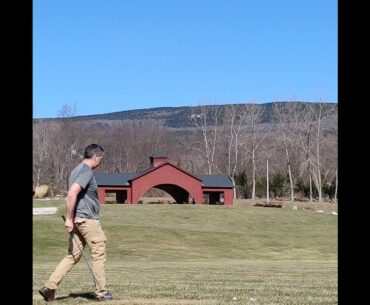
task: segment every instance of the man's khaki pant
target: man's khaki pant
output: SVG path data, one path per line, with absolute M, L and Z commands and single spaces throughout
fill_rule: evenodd
M 77 264 L 83 254 L 80 249 L 84 248 L 86 244 L 89 246 L 92 259 L 92 268 L 96 281 L 96 290 L 95 292 L 98 297 L 103 295 L 107 292 L 105 272 L 106 254 L 106 237 L 98 220 L 86 219 L 79 218 L 75 224 L 74 233 L 70 235 L 68 253 L 62 260 L 51 275 L 49 279 L 45 284 L 46 287 L 50 289 L 56 289 L 68 272 Z

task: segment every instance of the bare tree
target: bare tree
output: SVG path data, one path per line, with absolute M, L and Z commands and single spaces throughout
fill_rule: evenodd
M 74 120 L 72 118 L 76 113 L 76 105 L 72 106 L 68 104 L 64 104 L 58 112 L 58 120 L 59 124 L 55 134 L 52 145 L 52 152 L 54 168 L 54 181 L 56 186 L 60 189 L 68 189 L 68 179 L 70 172 L 75 165 L 75 163 L 79 161 L 76 154 L 80 149 L 81 137 L 83 136 L 82 129 L 82 123 Z
M 180 138 L 180 143 L 183 148 L 183 153 L 184 155 L 183 160 L 185 160 L 184 169 L 188 169 L 190 172 L 197 173 L 203 173 L 205 168 L 203 160 L 199 157 L 202 153 L 203 138 L 199 135 L 197 131 L 192 130 L 186 134 L 183 138 Z
M 318 199 L 320 203 L 322 200 L 322 178 L 321 180 L 322 172 L 321 160 L 322 158 L 321 152 L 322 140 L 322 124 L 323 118 L 329 115 L 334 110 L 331 108 L 327 108 L 324 103 L 319 103 L 317 109 L 312 105 L 308 105 L 313 115 L 315 122 L 315 130 L 314 137 L 315 151 L 313 155 L 313 161 L 314 168 L 312 171 L 314 180 L 318 194 Z
M 261 119 L 264 109 L 264 108 L 256 104 L 246 104 L 247 120 L 247 128 L 249 129 L 249 133 L 251 138 L 248 145 L 248 149 L 251 153 L 252 169 L 252 199 L 255 199 L 256 193 L 256 169 L 257 171 L 256 162 L 256 152 L 260 146 L 269 134 L 271 130 L 271 127 L 268 127 L 268 130 L 263 132 L 261 136 L 258 129 L 258 125 Z
M 55 135 L 55 124 L 49 121 L 41 121 L 33 124 L 33 176 L 33 187 L 39 186 L 42 178 L 45 183 L 50 180 L 50 168 L 51 154 L 50 148 L 51 142 Z
M 290 187 L 290 200 L 294 202 L 294 184 L 292 172 L 291 167 L 290 154 L 290 150 L 292 142 L 294 138 L 290 135 L 294 134 L 294 130 L 291 129 L 295 127 L 291 122 L 293 117 L 293 113 L 295 105 L 294 103 L 275 103 L 273 107 L 273 114 L 276 120 L 278 125 L 278 129 L 282 138 L 283 145 L 284 147 L 288 173 L 289 177 Z
M 223 127 L 220 120 L 222 113 L 221 107 L 216 105 L 210 106 L 199 106 L 193 111 L 191 115 L 191 119 L 198 132 L 200 132 L 202 136 L 203 141 L 201 144 L 201 148 L 194 148 L 199 152 L 199 156 L 205 161 L 206 165 L 206 172 L 211 175 L 216 167 L 215 156 L 218 141 Z
M 112 128 L 101 143 L 102 143 L 106 146 L 110 153 L 110 170 L 114 172 L 139 172 L 149 167 L 148 159 L 151 154 L 160 152 L 168 154 L 168 149 L 171 145 L 167 145 L 169 137 L 167 128 L 162 126 L 154 120 L 147 120 L 142 122 L 121 122 Z
M 300 176 L 303 176 L 303 173 L 307 173 L 309 182 L 309 194 L 311 204 L 313 199 L 311 164 L 311 147 L 313 127 L 314 124 L 311 112 L 307 111 L 307 109 L 300 103 L 296 103 L 293 108 L 294 116 L 295 128 L 297 131 L 297 139 L 300 145 L 303 157 L 300 165 Z
M 320 148 L 321 128 L 322 108 L 321 103 L 319 109 L 318 113 L 316 113 L 312 106 L 310 108 L 314 115 L 316 120 L 316 136 L 315 140 L 316 156 L 315 156 L 316 161 L 315 163 L 316 167 L 316 171 L 314 170 L 312 171 L 317 191 L 318 191 L 319 201 L 320 203 L 322 200 L 322 187 L 321 176 L 320 155 Z
M 225 147 L 227 147 L 227 163 L 226 170 L 235 187 L 234 177 L 238 168 L 242 168 L 242 161 L 240 157 L 240 153 L 245 145 L 242 135 L 245 131 L 248 111 L 247 113 L 246 108 L 244 105 L 230 105 L 225 108 L 224 125 L 224 131 Z M 234 196 L 236 199 L 236 189 L 234 186 Z M 223 148 L 224 144 L 219 147 Z
M 57 115 L 58 118 L 66 118 L 73 117 L 77 115 L 77 107 L 75 101 L 73 104 L 65 103 L 62 105 L 61 109 L 58 110 Z
M 322 201 L 322 178 L 323 173 L 322 168 L 322 156 L 321 151 L 323 147 L 323 119 L 328 117 L 333 114 L 333 109 L 322 103 L 317 104 L 309 104 L 297 106 L 295 109 L 295 117 L 297 132 L 297 136 L 304 155 L 304 160 L 301 164 L 301 168 L 307 172 L 309 181 L 310 193 L 310 202 L 313 202 L 313 183 L 318 191 L 318 200 Z
M 242 135 L 245 131 L 248 117 L 248 113 L 247 108 L 243 105 L 231 105 L 226 107 L 225 114 L 224 126 L 226 133 L 227 131 L 226 137 L 228 141 L 227 146 L 227 172 L 229 176 L 233 177 L 235 174 L 237 169 L 240 164 L 240 152 L 242 148 L 245 144 L 243 141 Z

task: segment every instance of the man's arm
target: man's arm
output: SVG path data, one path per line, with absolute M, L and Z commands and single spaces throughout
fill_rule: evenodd
M 65 225 L 66 230 L 70 233 L 73 230 L 74 226 L 73 219 L 74 221 L 74 214 L 77 197 L 79 193 L 80 193 L 82 189 L 80 185 L 76 183 L 73 183 L 70 187 L 68 191 L 66 201 L 67 215 Z

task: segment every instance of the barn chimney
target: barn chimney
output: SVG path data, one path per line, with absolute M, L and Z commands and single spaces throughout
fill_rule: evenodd
M 154 153 L 150 158 L 150 165 L 151 167 L 155 167 L 165 162 L 167 162 L 167 158 L 166 154 L 160 153 Z

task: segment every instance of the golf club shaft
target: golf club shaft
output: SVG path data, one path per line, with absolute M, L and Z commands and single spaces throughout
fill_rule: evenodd
M 87 259 L 84 254 L 83 250 L 78 242 L 75 238 L 73 231 L 69 233 L 71 234 L 71 235 L 78 247 L 82 254 L 83 258 L 84 258 L 93 277 L 95 283 L 98 287 L 101 290 L 100 286 L 97 281 L 92 269 L 89 264 Z M 65 224 L 66 220 L 66 219 L 64 215 L 61 216 Z M 78 231 L 76 227 L 75 226 L 73 230 L 76 231 L 76 235 Z

